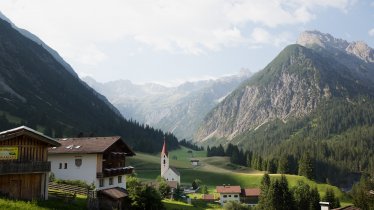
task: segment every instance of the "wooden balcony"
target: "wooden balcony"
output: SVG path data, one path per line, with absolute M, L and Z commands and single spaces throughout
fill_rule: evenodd
M 7 174 L 19 174 L 26 173 L 45 172 L 49 172 L 51 169 L 51 163 L 49 162 L 44 162 L 39 161 L 35 162 L 0 162 L 0 175 Z
M 97 172 L 97 178 L 102 178 L 114 176 L 125 175 L 132 174 L 134 169 L 132 166 L 128 166 L 128 167 L 109 168 L 106 168 L 102 171 L 104 172 Z

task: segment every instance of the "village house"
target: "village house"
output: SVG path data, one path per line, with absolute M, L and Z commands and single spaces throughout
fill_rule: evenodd
M 226 202 L 231 201 L 241 202 L 240 201 L 241 187 L 239 186 L 231 186 L 225 185 L 223 186 L 216 186 L 216 190 L 220 195 L 220 204 L 223 206 Z
M 0 195 L 15 199 L 34 200 L 44 200 L 48 199 L 48 179 L 51 166 L 50 162 L 48 162 L 48 156 L 47 147 L 56 147 L 60 145 L 56 140 L 32 129 L 24 126 L 22 126 L 17 128 L 1 132 L 0 133 Z
M 248 206 L 253 206 L 257 205 L 259 201 L 259 197 L 261 192 L 261 189 L 257 188 L 245 188 L 247 189 L 242 189 L 241 198 L 241 203 L 244 203 L 250 205 Z
M 199 160 L 197 159 L 191 159 L 190 161 L 192 166 L 198 166 L 199 164 Z
M 168 152 L 166 146 L 166 142 L 164 139 L 164 142 L 161 153 L 161 177 L 162 177 L 168 182 L 177 182 L 180 186 L 180 174 L 175 168 L 169 167 L 169 161 Z
M 126 175 L 133 174 L 133 167 L 129 166 L 125 167 L 126 161 L 126 157 L 135 155 L 131 148 L 118 136 L 112 137 L 95 137 L 73 138 L 64 138 L 57 141 L 61 143 L 61 147 L 53 147 L 49 149 L 49 159 L 51 163 L 51 170 L 56 178 L 66 180 L 80 180 L 85 182 L 90 185 L 94 185 L 98 196 L 106 196 L 116 201 L 116 208 L 121 208 L 122 199 L 127 197 L 126 186 Z

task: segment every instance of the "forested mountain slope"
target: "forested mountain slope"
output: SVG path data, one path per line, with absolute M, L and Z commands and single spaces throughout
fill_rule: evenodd
M 236 144 L 254 153 L 265 161 L 273 160 L 277 163 L 284 155 L 289 161 L 290 171 L 297 172 L 297 161 L 304 152 L 310 152 L 318 170 L 318 178 L 322 180 L 340 177 L 352 172 L 364 172 L 374 173 L 374 142 L 373 138 L 374 130 L 374 102 L 373 98 L 374 92 L 371 76 L 374 70 L 370 57 L 373 51 L 370 47 L 366 47 L 367 54 L 355 54 L 351 51 L 339 50 L 339 54 L 335 53 L 327 47 L 304 44 L 309 48 L 299 45 L 291 45 L 287 47 L 267 66 L 261 71 L 257 73 L 224 100 L 205 118 L 203 126 L 199 128 L 195 137 L 200 144 L 210 145 L 225 144 L 229 142 Z M 359 67 L 346 60 L 349 58 L 358 63 Z M 353 45 L 348 43 L 346 48 Z M 321 43 L 327 46 L 322 39 Z
M 26 37 L 11 26 L 7 21 L 0 19 L 0 131 L 24 124 L 54 137 L 75 136 L 79 133 L 98 136 L 111 135 L 122 135 L 127 142 L 137 150 L 152 152 L 159 151 L 164 132 L 126 120 L 106 102 L 104 98 L 70 72 L 45 49 L 41 45 Z M 167 137 L 171 148 L 179 147 L 176 138 L 169 133 Z

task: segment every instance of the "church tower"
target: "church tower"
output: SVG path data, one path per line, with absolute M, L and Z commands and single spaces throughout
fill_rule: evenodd
M 164 137 L 164 142 L 161 153 L 161 175 L 162 177 L 167 170 L 168 172 L 169 167 L 169 163 L 168 152 L 166 146 L 166 141 Z

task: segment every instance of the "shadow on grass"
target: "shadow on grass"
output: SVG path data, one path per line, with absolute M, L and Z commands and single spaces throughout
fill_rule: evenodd
M 74 200 L 69 201 L 59 198 L 50 197 L 49 200 L 43 201 L 38 201 L 37 204 L 39 206 L 45 208 L 60 210 L 82 210 L 87 209 L 86 206 L 87 206 L 86 199 L 87 201 L 86 197 L 81 196 L 77 196 Z

